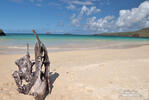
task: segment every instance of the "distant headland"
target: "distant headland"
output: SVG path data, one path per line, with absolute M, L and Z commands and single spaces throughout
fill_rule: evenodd
M 5 34 L 1 28 L 0 31 L 0 36 L 5 36 Z
M 131 37 L 144 38 L 149 38 L 149 28 L 144 28 L 142 29 L 137 31 L 129 32 L 125 32 L 111 33 L 105 33 L 95 34 L 93 35 L 100 36 L 113 36 L 126 37 Z

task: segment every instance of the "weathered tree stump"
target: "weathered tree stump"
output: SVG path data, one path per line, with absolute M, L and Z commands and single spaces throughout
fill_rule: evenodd
M 36 37 L 37 41 L 34 49 L 35 53 L 35 61 L 31 61 L 30 58 L 29 50 L 29 46 L 27 43 L 27 52 L 25 56 L 20 58 L 21 59 L 16 60 L 15 63 L 18 67 L 19 70 L 14 72 L 12 75 L 16 83 L 19 92 L 24 94 L 33 95 L 35 98 L 35 100 L 44 100 L 47 94 L 51 91 L 52 87 L 52 85 L 50 81 L 50 75 L 49 77 L 50 71 L 49 72 L 50 67 L 50 63 L 47 50 L 44 44 L 39 40 L 38 36 L 34 30 L 33 31 L 33 32 Z M 33 71 L 33 67 L 35 67 L 35 71 Z M 44 71 L 42 70 L 44 67 Z M 22 83 L 25 82 L 26 84 Z

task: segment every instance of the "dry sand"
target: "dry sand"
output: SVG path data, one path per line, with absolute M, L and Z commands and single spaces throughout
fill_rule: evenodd
M 51 64 L 51 70 L 53 73 L 56 72 L 59 74 L 58 78 L 55 80 L 53 89 L 51 94 L 48 95 L 45 100 L 148 100 L 149 98 L 149 46 L 144 46 L 140 47 L 131 48 L 123 49 L 111 49 L 85 50 L 73 51 L 55 52 L 49 53 Z M 6 55 L 0 54 L 0 100 L 33 100 L 35 99 L 31 96 L 20 94 L 16 91 L 17 87 L 11 75 L 15 69 L 17 71 L 17 67 L 14 63 L 15 60 L 24 55 L 22 54 L 16 54 Z M 31 54 L 32 58 L 35 55 Z

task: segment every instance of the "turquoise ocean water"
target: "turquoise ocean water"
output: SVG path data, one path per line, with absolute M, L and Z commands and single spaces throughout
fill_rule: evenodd
M 148 45 L 149 43 L 149 39 L 145 38 L 139 38 L 121 37 L 112 37 L 100 36 L 82 35 L 38 35 L 40 39 L 47 47 L 49 52 L 61 51 L 70 50 L 87 49 L 101 49 L 114 48 L 112 49 L 118 48 L 116 49 L 123 48 L 134 47 L 142 45 Z M 33 51 L 36 40 L 35 36 L 34 35 L 26 34 L 10 34 L 12 35 L 2 36 L 0 38 L 0 53 L 23 53 L 26 48 L 26 44 L 29 43 L 31 52 Z

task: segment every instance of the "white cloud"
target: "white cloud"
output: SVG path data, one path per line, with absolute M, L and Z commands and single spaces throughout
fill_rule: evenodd
M 81 16 L 76 16 L 76 14 L 73 14 L 70 18 L 71 24 L 72 26 L 79 27 L 80 26 L 80 22 L 82 18 Z
M 71 5 L 67 6 L 67 9 L 71 10 L 75 10 L 76 8 L 73 4 L 69 4 Z
M 86 25 L 84 27 L 85 30 L 97 31 L 102 32 L 106 32 L 110 30 L 110 29 L 114 27 L 111 27 L 113 23 L 113 20 L 114 16 L 107 16 L 103 18 L 98 19 L 94 16 L 95 17 L 88 18 L 87 21 Z
M 82 15 L 88 11 L 88 8 L 86 6 L 82 6 L 80 13 Z
M 92 5 L 94 4 L 90 1 L 83 1 L 76 0 L 72 1 L 73 4 L 82 5 Z
M 133 8 L 130 10 L 120 10 L 119 14 L 119 18 L 117 20 L 116 25 L 121 28 L 125 28 L 136 27 L 142 28 L 143 27 L 149 27 L 149 1 L 144 1 L 144 2 L 140 4 L 138 8 Z
M 93 1 L 91 0 L 83 0 L 85 1 L 77 0 L 59 0 L 65 3 L 76 5 L 93 5 Z
M 82 6 L 82 7 L 78 15 L 74 14 L 70 17 L 71 25 L 74 26 L 79 27 L 82 19 L 83 19 L 84 15 L 87 15 L 88 16 L 94 13 L 96 13 L 100 11 L 100 9 L 98 9 L 94 6 L 93 6 L 89 8 L 85 6 Z
M 95 8 L 97 7 L 93 6 L 90 8 L 89 8 L 85 6 L 84 5 L 81 9 L 80 14 L 83 15 L 84 14 L 88 16 L 94 13 L 100 12 L 102 10 Z
M 103 5 L 104 4 L 109 5 L 110 4 L 110 0 L 60 0 L 62 1 L 73 4 L 80 5 L 92 5 L 97 4 L 100 5 L 98 4 Z

